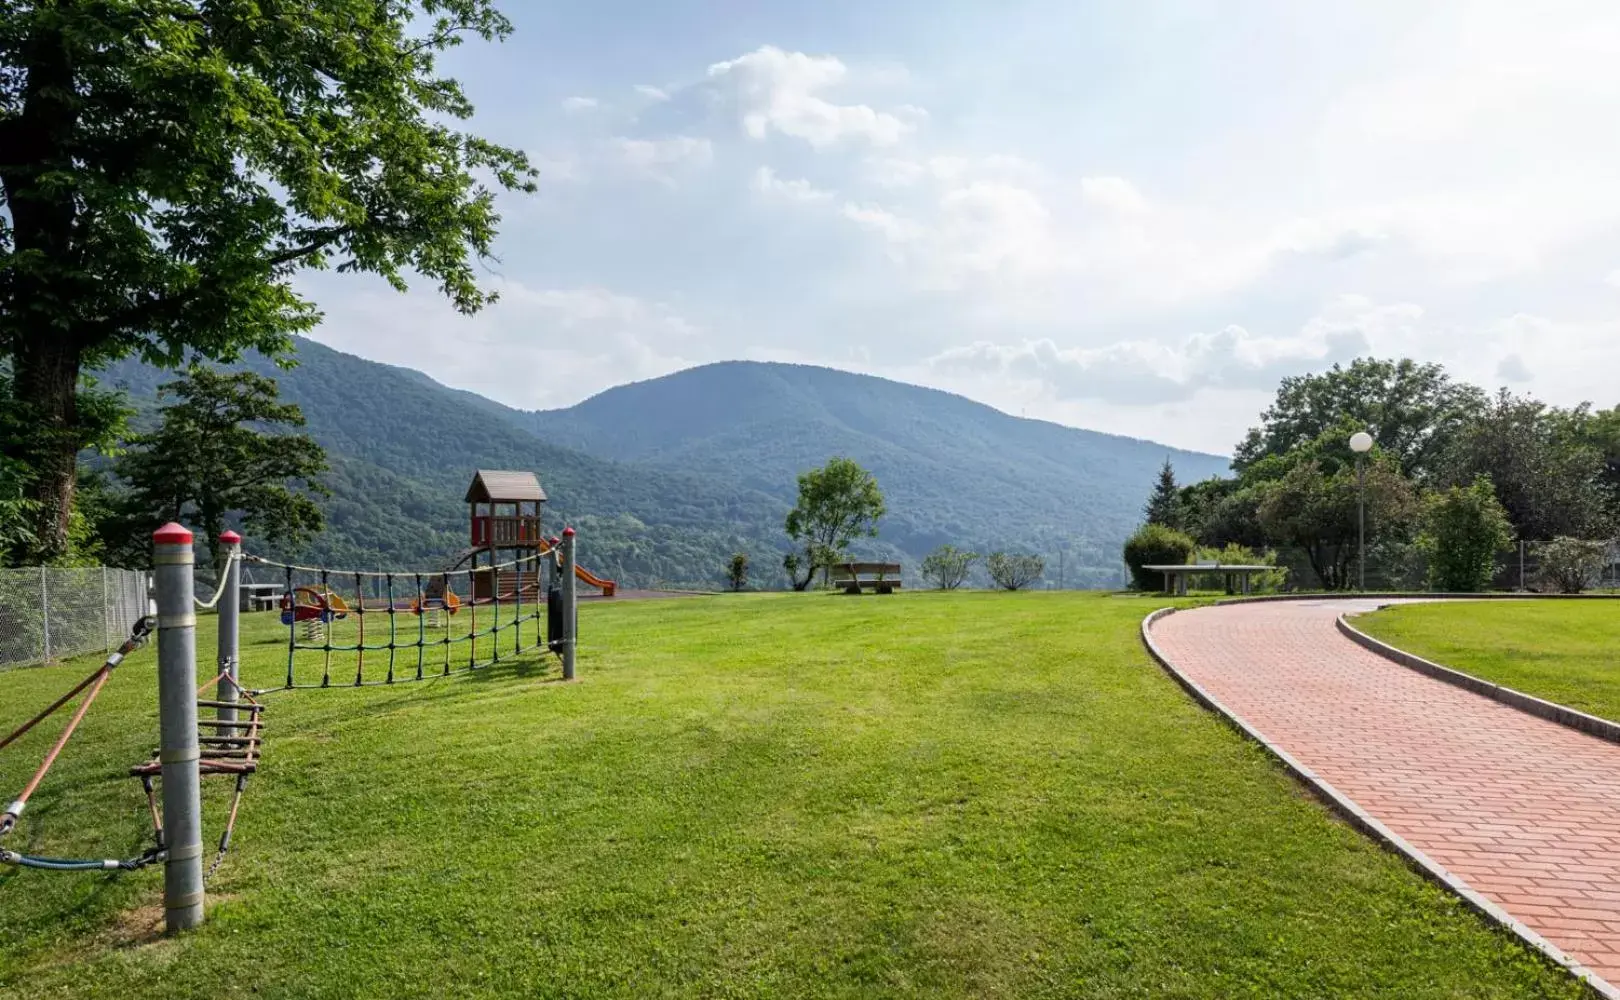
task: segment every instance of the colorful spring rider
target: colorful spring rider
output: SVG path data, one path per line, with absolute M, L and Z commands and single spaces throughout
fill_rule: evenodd
M 347 617 L 349 608 L 340 596 L 331 590 L 302 586 L 294 589 L 282 598 L 281 624 L 288 625 L 302 623 L 303 639 L 315 642 L 324 641 L 327 626 L 333 621 Z
M 410 603 L 409 610 L 416 615 L 426 615 L 425 621 L 426 627 L 437 628 L 447 627 L 447 616 L 453 616 L 459 611 L 461 604 L 460 598 L 447 585 L 445 579 L 441 577 L 429 581 L 419 596 Z

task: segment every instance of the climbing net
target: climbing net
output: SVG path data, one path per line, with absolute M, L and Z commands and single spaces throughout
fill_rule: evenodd
M 285 689 L 383 685 L 420 680 L 498 664 L 503 654 L 513 657 L 535 649 L 550 648 L 540 626 L 542 615 L 550 612 L 546 630 L 555 638 L 560 626 L 560 551 L 553 549 L 500 564 L 433 572 L 345 571 L 283 563 L 257 556 L 243 556 L 246 561 L 280 570 L 285 584 L 280 617 L 288 632 Z M 353 654 L 354 677 L 334 681 L 334 654 Z M 316 658 L 321 666 L 318 682 L 310 676 Z
M 560 583 L 562 560 L 556 545 L 547 550 L 506 563 L 431 573 L 352 571 L 300 566 L 237 553 L 231 557 L 281 569 L 286 582 L 281 618 L 288 628 L 286 688 L 331 688 L 333 653 L 355 653 L 354 686 L 401 683 L 499 664 L 504 647 L 514 656 L 538 648 L 555 649 L 563 631 Z M 257 698 L 272 689 L 243 689 L 228 666 L 197 689 L 199 773 L 232 775 L 236 778 L 227 821 L 208 875 L 217 870 L 228 851 L 247 779 L 257 771 L 264 732 L 264 706 Z M 9 834 L 114 672 L 127 656 L 145 644 L 157 621 L 148 615 L 137 621 L 128 639 L 91 674 L 0 741 L 2 751 L 83 694 L 66 725 L 20 793 L 0 814 L 0 837 Z M 129 858 L 82 859 L 49 857 L 0 848 L 0 863 L 55 871 L 136 870 L 165 860 L 169 856 L 154 782 L 162 773 L 162 756 L 155 750 L 151 759 L 128 769 L 142 783 L 153 826 L 153 846 Z M 299 653 L 321 657 L 321 682 L 298 679 Z M 366 653 L 387 657 L 384 676 L 367 675 Z M 210 599 L 192 598 L 198 608 L 212 608 L 225 596 L 225 574 Z M 206 700 L 203 693 L 214 686 L 236 692 L 240 700 Z M 539 621 L 544 607 L 550 643 L 544 642 Z

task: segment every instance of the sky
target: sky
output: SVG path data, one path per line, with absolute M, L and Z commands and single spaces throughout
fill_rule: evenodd
M 1284 377 L 1370 354 L 1442 362 L 1456 377 L 1561 403 L 1620 404 L 1620 3 L 1240 0 L 748 3 L 731 1 L 563 4 L 505 1 L 515 32 L 504 44 L 466 44 L 442 60 L 476 103 L 475 132 L 526 151 L 540 170 L 538 194 L 501 196 L 502 231 L 485 279 L 502 300 L 474 317 L 461 317 L 424 281 L 403 295 L 372 279 L 317 273 L 299 281 L 326 316 L 314 339 L 524 408 L 565 407 L 611 386 L 738 357 L 819 364 L 955 391 L 1012 413 L 1228 454 Z

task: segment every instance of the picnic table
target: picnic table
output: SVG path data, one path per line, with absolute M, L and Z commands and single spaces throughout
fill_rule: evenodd
M 284 591 L 283 584 L 249 583 L 240 584 L 238 608 L 243 612 L 271 610 L 279 605 Z
M 1275 570 L 1276 566 L 1264 565 L 1209 563 L 1157 565 L 1144 565 L 1143 569 L 1163 573 L 1165 580 L 1164 592 L 1168 594 L 1186 595 L 1188 588 L 1188 577 L 1195 575 L 1224 575 L 1227 592 L 1233 592 L 1235 577 L 1242 594 L 1250 594 L 1252 589 L 1251 577 L 1256 574 Z

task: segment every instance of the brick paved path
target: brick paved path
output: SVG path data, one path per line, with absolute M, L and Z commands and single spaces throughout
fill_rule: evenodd
M 1341 612 L 1372 608 L 1370 601 L 1265 602 L 1185 611 L 1163 618 L 1152 627 L 1153 640 L 1170 663 L 1269 740 L 1304 764 L 1412 845 L 1611 984 L 1620 982 L 1620 747 L 1396 666 L 1339 635 L 1333 621 Z

